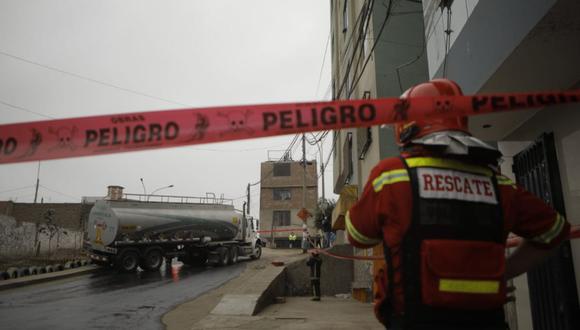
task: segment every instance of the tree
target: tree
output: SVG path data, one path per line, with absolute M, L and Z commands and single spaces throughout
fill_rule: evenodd
M 336 201 L 334 200 L 324 199 L 320 198 L 317 204 L 314 217 L 315 223 L 315 227 L 324 231 L 323 226 L 323 222 L 326 218 L 326 221 L 331 222 L 332 217 L 332 213 L 336 205 Z

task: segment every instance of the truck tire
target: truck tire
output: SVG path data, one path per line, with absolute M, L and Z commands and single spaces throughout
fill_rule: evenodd
M 228 263 L 229 265 L 234 264 L 238 262 L 238 247 L 236 246 L 232 246 L 229 250 L 229 254 Z
M 253 254 L 251 255 L 250 256 L 251 259 L 255 260 L 260 258 L 262 253 L 262 248 L 260 244 L 256 244 L 254 248 Z
M 152 247 L 145 250 L 145 251 L 141 259 L 139 264 L 141 268 L 147 271 L 154 271 L 158 270 L 161 266 L 163 262 L 164 257 L 162 249 L 157 247 Z
M 217 249 L 218 255 L 218 261 L 217 265 L 220 266 L 226 266 L 228 263 L 230 258 L 228 249 L 225 247 L 220 247 Z
M 137 267 L 139 263 L 139 255 L 137 249 L 126 249 L 121 251 L 121 252 L 115 259 L 115 266 L 119 271 L 124 272 L 130 272 L 134 271 Z

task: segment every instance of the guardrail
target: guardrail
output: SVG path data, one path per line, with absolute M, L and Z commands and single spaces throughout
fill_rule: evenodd
M 224 198 L 223 195 L 219 197 L 212 193 L 206 193 L 206 197 L 196 196 L 187 196 L 165 195 L 136 194 L 130 193 L 124 193 L 123 198 L 127 200 L 133 200 L 142 202 L 157 203 L 173 203 L 196 204 L 207 204 L 230 205 L 234 206 L 234 200 L 232 199 Z

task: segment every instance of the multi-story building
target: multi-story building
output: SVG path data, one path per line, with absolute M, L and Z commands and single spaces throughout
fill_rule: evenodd
M 413 84 L 435 78 L 446 77 L 459 83 L 465 94 L 546 90 L 562 90 L 580 87 L 580 15 L 580 2 L 573 0 L 487 0 L 362 1 L 339 0 L 331 3 L 332 28 L 333 80 L 334 99 L 397 96 Z M 580 110 L 578 105 L 563 105 L 538 110 L 470 117 L 470 130 L 475 136 L 497 145 L 504 155 L 501 171 L 557 208 L 573 224 L 580 224 Z M 578 303 L 580 274 L 580 242 L 573 241 L 563 245 L 553 257 L 538 269 L 515 279 L 515 302 L 507 306 L 511 329 L 567 329 L 580 328 L 580 312 Z M 341 228 L 341 218 L 353 197 L 359 195 L 371 168 L 382 158 L 398 154 L 391 128 L 387 126 L 337 131 L 334 161 L 335 191 L 341 195 L 333 220 L 335 228 Z
M 261 164 L 260 217 L 260 229 L 264 231 L 270 231 L 261 235 L 271 246 L 282 247 L 288 247 L 289 242 L 288 237 L 290 233 L 286 230 L 294 228 L 300 228 L 306 223 L 310 233 L 314 235 L 314 218 L 308 218 L 305 223 L 298 215 L 299 211 L 304 208 L 311 214 L 314 215 L 318 199 L 318 181 L 316 161 L 306 161 L 306 168 L 302 162 L 292 161 L 268 161 Z M 299 230 L 294 233 L 301 239 L 301 231 Z
M 341 0 L 331 2 L 332 83 L 334 99 L 354 99 L 388 97 L 397 97 L 411 85 L 427 80 L 428 74 L 426 53 L 423 49 L 423 20 L 421 4 L 409 1 L 400 1 L 384 2 L 368 0 L 364 1 Z M 344 235 L 339 232 L 344 229 L 344 216 L 349 207 L 359 198 L 370 172 L 380 159 L 398 155 L 398 149 L 394 141 L 394 133 L 390 126 L 375 126 L 335 131 L 333 168 L 334 176 L 334 192 L 340 196 L 333 214 L 333 229 L 338 230 L 337 241 L 344 241 Z M 352 284 L 353 296 L 361 301 L 370 301 L 372 296 L 372 279 L 381 262 L 373 263 L 362 261 L 355 261 L 354 280 Z M 356 250 L 354 254 L 365 255 L 382 255 L 382 247 L 378 246 L 373 250 Z

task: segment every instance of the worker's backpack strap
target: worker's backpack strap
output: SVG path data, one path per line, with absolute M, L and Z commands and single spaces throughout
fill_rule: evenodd
M 394 306 L 393 302 L 394 298 L 394 268 L 392 254 L 387 242 L 383 240 L 383 253 L 385 258 L 386 266 L 387 283 L 386 294 L 386 299 L 383 300 L 379 309 L 381 317 L 384 321 L 386 327 L 389 328 L 393 322 L 394 312 Z

